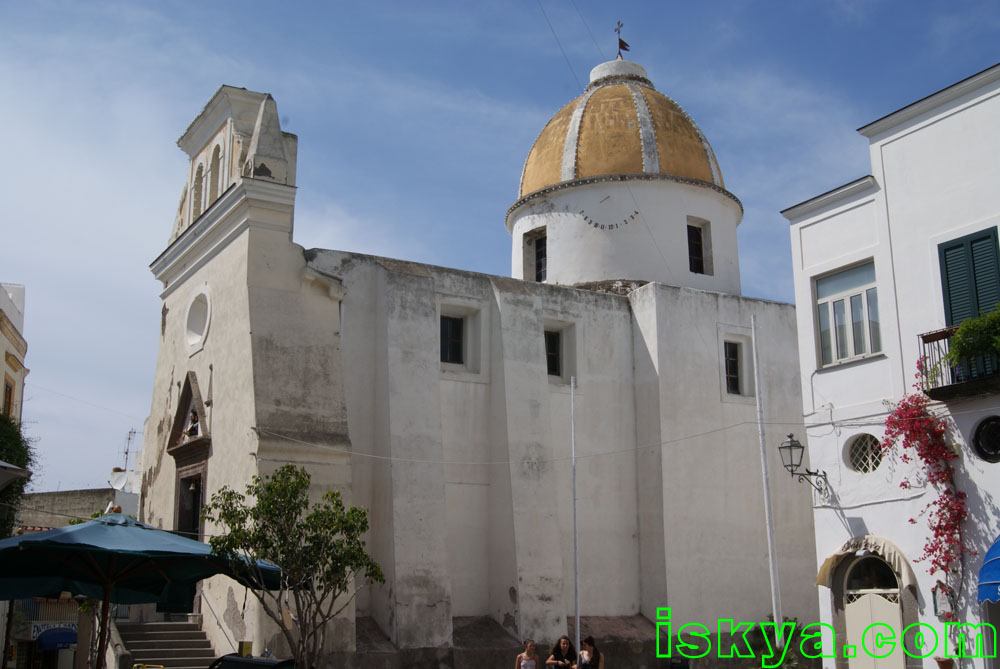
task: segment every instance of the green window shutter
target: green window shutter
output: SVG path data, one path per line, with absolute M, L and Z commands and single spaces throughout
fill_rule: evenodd
M 967 318 L 975 314 L 971 291 L 972 279 L 970 273 L 967 245 L 959 241 L 944 244 L 939 247 L 946 323 L 950 326 L 960 323 Z
M 1000 300 L 1000 264 L 998 260 L 996 227 L 944 243 L 939 246 L 939 254 L 946 321 L 949 326 L 955 325 L 984 311 L 992 311 Z
M 991 229 L 991 233 L 970 241 L 973 273 L 976 289 L 976 297 L 978 312 L 989 312 L 995 310 L 1000 299 L 1000 270 L 998 266 L 996 229 Z

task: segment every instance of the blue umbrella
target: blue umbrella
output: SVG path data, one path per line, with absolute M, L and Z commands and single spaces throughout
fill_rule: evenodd
M 98 662 L 102 664 L 107 642 L 109 603 L 165 602 L 172 592 L 217 574 L 226 574 L 249 586 L 276 589 L 280 580 L 280 569 L 272 563 L 231 562 L 224 557 L 213 554 L 209 545 L 149 526 L 122 514 L 110 514 L 86 523 L 0 540 L 0 600 L 52 595 L 64 591 L 103 601 Z
M 999 537 L 986 554 L 981 568 L 979 572 L 978 591 L 978 602 L 982 603 L 984 601 L 1000 602 L 1000 539 Z

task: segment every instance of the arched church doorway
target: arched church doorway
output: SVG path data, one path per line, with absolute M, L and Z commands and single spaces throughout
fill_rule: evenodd
M 847 643 L 857 649 L 848 664 L 850 669 L 904 669 L 905 657 L 901 644 L 896 644 L 892 653 L 883 658 L 874 657 L 864 650 L 877 647 L 872 634 L 888 635 L 889 631 L 883 627 L 870 630 L 866 639 L 865 632 L 875 623 L 889 626 L 894 632 L 895 639 L 902 639 L 902 615 L 899 582 L 891 566 L 879 556 L 869 554 L 857 557 L 847 567 L 843 591 L 843 606 L 846 621 Z

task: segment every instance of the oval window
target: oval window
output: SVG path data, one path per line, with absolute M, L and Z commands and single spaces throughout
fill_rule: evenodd
M 192 300 L 188 309 L 186 324 L 186 342 L 189 352 L 193 354 L 202 348 L 207 335 L 210 317 L 210 304 L 207 294 L 203 292 L 196 295 Z

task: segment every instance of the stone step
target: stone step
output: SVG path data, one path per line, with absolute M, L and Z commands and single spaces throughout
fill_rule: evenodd
M 214 656 L 209 656 L 206 658 L 196 657 L 163 658 L 156 661 L 145 662 L 145 664 L 158 664 L 174 669 L 184 667 L 198 667 L 201 669 L 206 669 L 215 660 Z
M 215 657 L 214 653 L 211 648 L 184 648 L 160 647 L 160 648 L 141 650 L 132 650 L 133 657 L 137 662 L 150 663 L 156 663 L 156 660 L 162 659 L 184 657 L 213 658 Z
M 135 664 L 162 666 L 166 669 L 205 669 L 215 660 L 215 654 L 206 636 L 197 623 L 185 622 L 164 622 L 162 623 L 138 623 L 118 625 L 118 630 L 126 647 L 132 655 Z
M 120 633 L 126 632 L 130 630 L 138 630 L 161 631 L 165 630 L 176 631 L 188 630 L 190 631 L 201 632 L 200 626 L 196 623 L 192 622 L 146 622 L 142 623 L 118 623 L 117 626 Z
M 203 632 L 194 633 L 190 631 L 137 631 L 123 632 L 119 630 L 121 637 L 126 644 L 130 641 L 171 641 L 205 638 Z
M 164 647 L 165 644 L 161 641 L 151 640 L 130 640 L 127 641 L 127 647 L 133 652 Z M 170 646 L 189 648 L 202 648 L 211 649 L 211 643 L 203 636 L 200 638 L 194 638 L 183 640 L 171 641 Z

